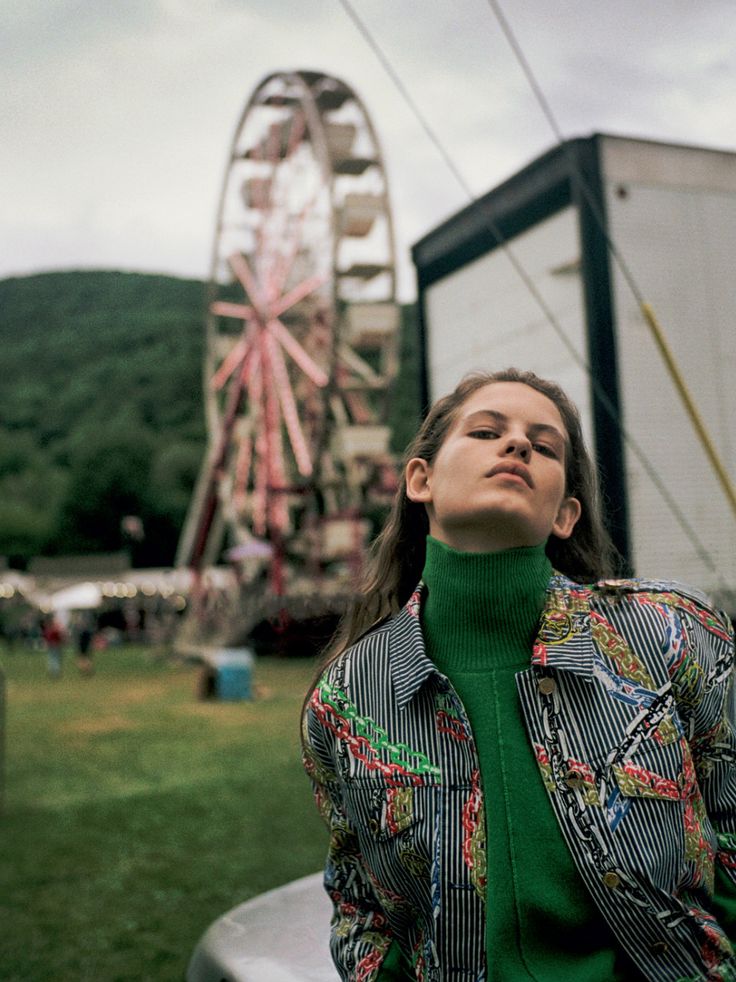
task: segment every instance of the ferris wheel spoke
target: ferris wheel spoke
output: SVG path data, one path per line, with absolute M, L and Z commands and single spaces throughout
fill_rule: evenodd
M 266 531 L 266 511 L 268 476 L 267 443 L 263 397 L 264 380 L 261 352 L 256 349 L 252 373 L 252 379 L 249 400 L 256 427 L 253 498 L 253 524 L 256 535 L 264 535 Z
M 277 396 L 271 385 L 266 390 L 266 402 L 268 445 L 268 474 L 269 478 L 267 508 L 267 524 L 270 529 L 276 529 L 283 533 L 288 525 L 288 509 L 285 505 L 286 476 L 285 471 L 282 432 L 280 422 L 279 406 Z
M 329 379 L 326 373 L 304 349 L 279 319 L 269 321 L 268 328 L 295 362 L 315 385 L 321 388 L 327 385 Z
M 365 380 L 369 382 L 377 383 L 381 381 L 380 378 L 371 366 L 351 348 L 345 344 L 341 344 L 338 348 L 338 358 L 356 374 Z
M 350 411 L 354 423 L 361 424 L 369 424 L 374 422 L 374 418 L 365 401 L 359 393 L 351 392 L 344 393 L 344 400 Z
M 271 453 L 271 462 L 269 506 L 270 512 L 268 519 L 270 527 L 277 529 L 281 532 L 285 531 L 289 523 L 289 514 L 285 491 L 287 486 L 286 473 L 284 464 L 283 449 L 279 420 L 277 412 L 274 430 L 274 438 L 279 451 Z
M 309 477 L 313 472 L 313 465 L 311 457 L 299 420 L 298 413 L 287 369 L 280 349 L 275 339 L 269 335 L 269 352 L 274 379 L 285 423 L 299 472 L 302 476 Z
M 279 320 L 275 319 L 269 321 L 267 328 L 275 337 L 305 374 L 319 387 L 324 387 L 329 381 L 327 374 L 313 360 Z
M 280 298 L 273 306 L 272 313 L 273 317 L 278 317 L 290 308 L 308 296 L 327 282 L 328 276 L 321 274 L 317 274 L 305 280 Z
M 265 447 L 265 433 L 258 437 L 256 444 L 255 480 L 253 494 L 253 524 L 256 535 L 261 536 L 265 535 L 267 526 L 267 487 L 268 483 L 267 462 Z
M 247 355 L 250 345 L 247 339 L 241 338 L 223 360 L 210 382 L 211 387 L 216 391 L 220 390 L 235 371 L 243 362 Z
M 249 321 L 255 317 L 255 313 L 252 307 L 247 305 L 223 301 L 215 301 L 210 306 L 210 311 L 214 314 L 220 316 L 234 318 Z
M 307 215 L 315 208 L 321 188 L 317 187 L 313 196 L 304 206 L 294 222 L 289 235 L 290 240 L 286 249 L 280 254 L 274 269 L 273 282 L 274 296 L 282 294 L 299 252 L 299 248 L 303 243 L 302 234 Z
M 234 493 L 234 505 L 239 512 L 245 505 L 247 497 L 247 490 L 251 467 L 253 444 L 252 436 L 248 434 L 241 439 L 238 449 L 235 468 Z
M 263 309 L 263 299 L 256 279 L 252 272 L 247 260 L 242 253 L 238 252 L 232 254 L 228 257 L 228 261 L 233 271 L 254 305 L 259 309 Z

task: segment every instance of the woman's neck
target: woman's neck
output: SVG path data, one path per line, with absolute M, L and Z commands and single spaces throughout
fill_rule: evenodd
M 429 536 L 423 578 L 427 591 L 422 612 L 424 632 L 430 657 L 452 658 L 468 670 L 482 670 L 493 665 L 517 663 L 529 653 L 544 603 L 545 592 L 552 570 L 543 545 L 510 549 L 491 553 L 460 552 Z

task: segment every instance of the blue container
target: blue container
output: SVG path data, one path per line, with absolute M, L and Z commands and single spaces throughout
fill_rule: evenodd
M 254 659 L 251 651 L 245 647 L 240 649 L 224 649 L 211 657 L 210 662 L 215 671 L 215 693 L 218 699 L 232 701 L 252 699 L 252 672 Z

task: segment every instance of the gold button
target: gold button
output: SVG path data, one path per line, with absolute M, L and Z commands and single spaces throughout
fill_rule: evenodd
M 669 944 L 663 941 L 659 941 L 654 943 L 650 946 L 650 950 L 652 954 L 659 955 L 666 954 L 669 950 Z
M 579 770 L 571 769 L 565 773 L 564 780 L 567 786 L 574 789 L 583 786 L 584 780 Z
M 603 877 L 603 883 L 612 890 L 618 888 L 621 882 L 619 875 L 612 871 L 608 871 Z
M 549 677 L 543 677 L 538 684 L 539 691 L 544 695 L 550 695 L 556 690 L 557 684 L 555 680 Z

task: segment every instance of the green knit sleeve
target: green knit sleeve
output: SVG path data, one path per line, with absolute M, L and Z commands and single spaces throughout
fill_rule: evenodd
M 732 944 L 736 949 L 736 887 L 730 877 L 720 868 L 720 864 L 716 862 L 714 895 L 712 905 L 716 917 Z
M 398 943 L 394 939 L 382 963 L 376 982 L 413 982 L 415 976 L 408 958 L 403 953 Z

